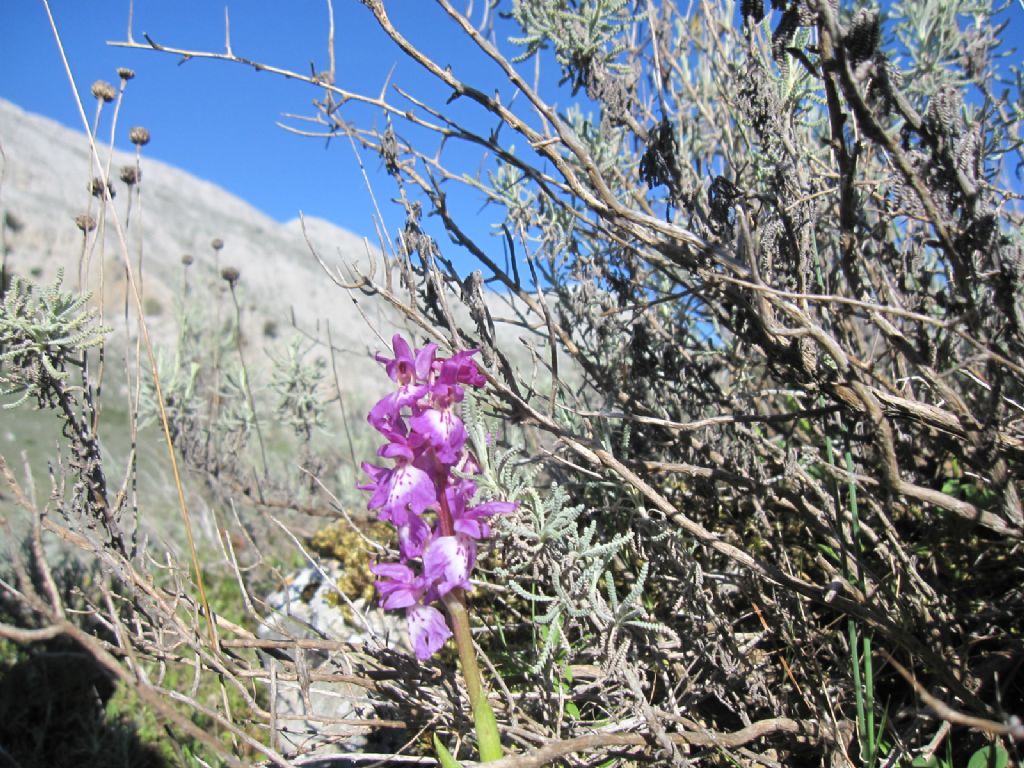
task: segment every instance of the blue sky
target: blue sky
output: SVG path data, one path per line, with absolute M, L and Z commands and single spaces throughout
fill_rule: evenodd
M 98 78 L 117 84 L 116 67 L 132 67 L 137 77 L 129 83 L 121 113 L 119 145 L 126 149 L 128 126 L 145 125 L 153 139 L 143 152 L 222 186 L 278 220 L 287 221 L 302 213 L 328 219 L 359 234 L 373 235 L 372 208 L 348 142 L 305 138 L 284 132 L 277 124 L 284 113 L 315 114 L 310 102 L 323 94 L 312 86 L 228 63 L 193 60 L 184 64 L 169 54 L 110 47 L 106 42 L 127 38 L 128 0 L 53 0 L 51 7 L 90 120 L 95 106 L 88 88 Z M 79 130 L 82 126 L 42 2 L 22 0 L 5 5 L 0 26 L 0 97 Z M 235 54 L 308 74 L 311 62 L 319 69 L 327 69 L 327 13 L 325 0 L 247 0 L 230 4 L 232 45 Z M 339 86 L 377 95 L 394 66 L 392 81 L 416 93 L 441 94 L 417 66 L 389 43 L 366 8 L 351 0 L 335 1 L 337 76 Z M 136 40 L 145 32 L 164 45 L 199 50 L 224 50 L 224 4 L 207 0 L 135 0 L 133 28 Z M 398 2 L 390 12 L 395 23 L 414 43 L 457 69 L 473 66 L 472 74 L 484 74 L 455 25 L 437 12 L 433 3 Z M 392 232 L 402 222 L 398 210 L 381 199 Z M 363 157 L 370 173 L 379 176 L 380 161 L 374 156 Z M 378 194 L 388 198 L 395 191 L 383 180 Z M 484 3 L 477 2 L 477 19 Z
M 283 113 L 314 114 L 310 103 L 322 93 L 313 87 L 227 63 L 194 60 L 183 64 L 170 55 L 110 47 L 106 41 L 126 39 L 129 0 L 53 0 L 52 7 L 80 91 L 85 95 L 90 116 L 93 104 L 87 88 L 96 78 L 116 82 L 116 68 L 124 65 L 137 71 L 127 93 L 120 120 L 122 140 L 130 125 L 146 125 L 154 137 L 145 154 L 175 165 L 227 189 L 278 220 L 287 222 L 301 212 L 333 221 L 357 233 L 373 236 L 372 207 L 348 143 L 296 137 L 276 126 Z M 0 96 L 80 130 L 81 124 L 41 1 L 9 0 L 0 19 Z M 327 68 L 325 0 L 246 0 L 230 3 L 233 50 L 238 55 L 303 72 Z M 335 0 L 338 85 L 376 95 L 394 66 L 392 81 L 443 106 L 446 94 L 386 39 L 365 7 L 355 0 Z M 494 64 L 486 62 L 450 21 L 427 0 L 402 0 L 387 3 L 395 24 L 412 42 L 485 91 L 499 82 Z M 225 3 L 208 0 L 135 0 L 133 29 L 138 40 L 145 31 L 161 44 L 191 49 L 223 50 Z M 395 192 L 383 177 L 377 157 L 365 156 L 392 234 L 401 222 L 401 213 L 385 201 Z M 1019 0 L 1011 0 L 1005 42 L 1018 45 L 1024 37 L 1024 7 Z M 477 235 L 486 234 L 486 219 L 497 219 L 500 212 L 473 220 Z M 475 0 L 474 21 L 478 20 L 487 0 Z M 462 171 L 476 168 L 476 159 L 467 154 Z M 500 242 L 491 239 L 488 244 L 500 254 Z M 382 121 L 364 110 L 361 119 Z M 548 81 L 557 81 L 556 72 L 548 68 Z

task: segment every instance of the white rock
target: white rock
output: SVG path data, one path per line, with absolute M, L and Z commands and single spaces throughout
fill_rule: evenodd
M 319 566 L 310 565 L 297 572 L 284 589 L 267 596 L 268 617 L 257 633 L 263 639 L 289 640 L 311 638 L 329 639 L 351 644 L 353 654 L 364 648 L 370 651 L 384 647 L 412 653 L 402 612 L 385 612 L 360 598 L 350 602 L 352 619 L 347 619 L 337 603 L 341 597 L 336 588 L 342 569 L 340 562 L 327 560 Z M 368 728 L 341 723 L 324 723 L 308 716 L 335 718 L 370 719 L 374 717 L 374 703 L 363 688 L 347 683 L 307 680 L 305 693 L 299 681 L 278 680 L 276 696 L 273 703 L 278 721 L 278 748 L 287 755 L 359 750 L 365 747 Z M 321 650 L 297 649 L 284 651 L 294 666 L 264 653 L 266 666 L 280 673 L 294 668 L 299 678 L 316 673 L 353 674 L 353 662 L 348 652 L 329 653 Z

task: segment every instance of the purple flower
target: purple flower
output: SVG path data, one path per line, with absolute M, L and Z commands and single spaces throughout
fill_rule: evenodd
M 406 609 L 409 632 L 417 658 L 424 661 L 430 658 L 436 651 L 440 649 L 452 633 L 448 627 L 441 612 L 431 606 L 415 605 Z
M 404 608 L 416 604 L 420 599 L 425 589 L 422 578 L 416 576 L 412 569 L 406 565 L 398 563 L 381 563 L 371 565 L 370 570 L 376 575 L 382 577 L 375 582 L 375 586 L 382 599 L 381 603 L 383 608 L 388 609 Z
M 379 354 L 375 357 L 378 361 L 385 364 L 386 372 L 391 379 L 404 386 L 417 381 L 425 381 L 428 377 L 434 361 L 434 355 L 437 348 L 436 344 L 429 344 L 414 354 L 407 341 L 399 334 L 394 334 L 392 344 L 395 358 L 388 358 Z
M 439 536 L 429 543 L 423 553 L 424 576 L 441 597 L 457 587 L 467 590 L 471 588 L 469 574 L 475 561 L 475 543 L 472 539 L 454 536 Z
M 410 515 L 406 524 L 397 526 L 398 533 L 399 551 L 402 558 L 407 561 L 422 556 L 425 547 L 431 536 L 432 532 L 428 524 L 420 516 Z
M 374 482 L 358 486 L 363 490 L 373 490 L 373 495 L 368 504 L 368 509 L 380 509 L 379 519 L 392 522 L 397 526 L 408 525 L 409 515 L 420 515 L 436 502 L 436 491 L 434 483 L 426 472 L 412 464 L 414 454 L 408 446 L 395 442 L 384 445 L 378 452 L 382 457 L 395 459 L 397 465 L 391 470 L 364 463 L 363 468 Z
M 376 587 L 382 598 L 382 606 L 386 609 L 406 609 L 410 638 L 417 656 L 421 660 L 427 660 L 441 647 L 451 634 L 443 615 L 436 609 L 421 603 L 426 590 L 423 577 L 416 577 L 412 569 L 405 565 L 393 563 L 371 565 L 371 571 L 382 578 L 376 582 Z
M 461 419 L 449 409 L 444 410 L 428 409 L 421 414 L 410 419 L 409 423 L 417 438 L 433 448 L 439 461 L 450 466 L 457 462 L 464 447 L 467 437 L 465 427 Z
M 412 405 L 424 395 L 428 388 L 424 385 L 403 385 L 399 390 L 380 400 L 369 412 L 368 419 L 370 424 L 388 439 L 403 438 L 408 434 L 408 428 L 401 414 L 402 408 Z
M 454 532 L 477 540 L 487 538 L 491 530 L 486 519 L 498 514 L 508 514 L 514 511 L 516 506 L 513 502 L 489 501 L 470 507 L 469 505 L 477 490 L 476 483 L 461 477 L 446 490 L 446 499 L 452 517 Z
M 474 349 L 458 352 L 441 365 L 452 370 L 454 380 L 460 383 L 468 384 L 476 388 L 485 386 L 486 380 L 472 358 L 479 350 Z
M 466 510 L 455 519 L 454 528 L 456 532 L 475 539 L 483 539 L 490 536 L 491 529 L 486 519 L 498 514 L 509 514 L 515 510 L 516 504 L 511 502 L 497 501 L 489 501 Z
M 388 440 L 377 454 L 394 462 L 391 468 L 364 463 L 362 467 L 371 480 L 357 487 L 372 493 L 367 507 L 397 527 L 400 562 L 372 565 L 383 609 L 405 609 L 410 635 L 417 657 L 424 661 L 436 652 L 452 634 L 441 611 L 430 605 L 455 589 L 471 589 L 470 575 L 476 559 L 477 541 L 490 535 L 489 517 L 513 511 L 515 504 L 494 500 L 472 506 L 478 486 L 464 475 L 480 474 L 481 468 L 475 457 L 466 448 L 467 430 L 455 407 L 464 399 L 464 386 L 483 387 L 487 381 L 472 358 L 477 350 L 459 351 L 448 359 L 437 357 L 434 343 L 415 351 L 399 333 L 392 340 L 393 357 L 376 355 L 398 388 L 374 404 L 367 421 Z

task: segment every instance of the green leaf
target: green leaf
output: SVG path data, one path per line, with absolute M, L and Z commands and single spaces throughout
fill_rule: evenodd
M 494 761 L 503 757 L 503 752 L 494 714 L 485 696 L 481 696 L 479 701 L 473 713 L 481 763 Z
M 966 768 L 1006 768 L 1009 760 L 1007 751 L 1000 746 L 996 745 L 988 745 L 976 751 L 971 757 Z
M 840 558 L 837 552 L 831 547 L 821 542 L 818 546 L 819 551 L 828 557 L 835 562 L 840 562 Z
M 440 765 L 444 768 L 462 768 L 461 764 L 453 757 L 435 733 L 433 736 L 433 743 Z
M 911 768 L 946 768 L 945 764 L 938 758 L 934 755 L 916 757 L 911 764 Z
M 570 717 L 574 720 L 580 720 L 580 712 L 578 707 L 573 701 L 569 701 L 565 703 L 565 710 Z

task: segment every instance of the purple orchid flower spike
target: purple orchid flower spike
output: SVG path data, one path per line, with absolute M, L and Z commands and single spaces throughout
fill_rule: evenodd
M 452 634 L 444 614 L 431 604 L 455 595 L 457 600 L 471 588 L 471 573 L 476 561 L 478 542 L 490 536 L 489 518 L 512 511 L 515 504 L 492 500 L 472 505 L 478 486 L 466 476 L 480 473 L 480 465 L 467 447 L 467 430 L 457 410 L 465 395 L 464 386 L 483 387 L 487 381 L 472 358 L 477 350 L 460 351 L 449 358 L 438 358 L 435 343 L 415 350 L 399 333 L 392 340 L 393 357 L 376 355 L 398 388 L 373 405 L 367 420 L 388 442 L 377 451 L 379 456 L 393 461 L 391 468 L 365 463 L 362 467 L 371 480 L 357 487 L 371 493 L 367 508 L 378 511 L 379 519 L 391 522 L 397 528 L 400 562 L 375 564 L 372 569 L 383 609 L 406 611 L 410 637 L 417 657 L 424 661 L 434 654 Z

